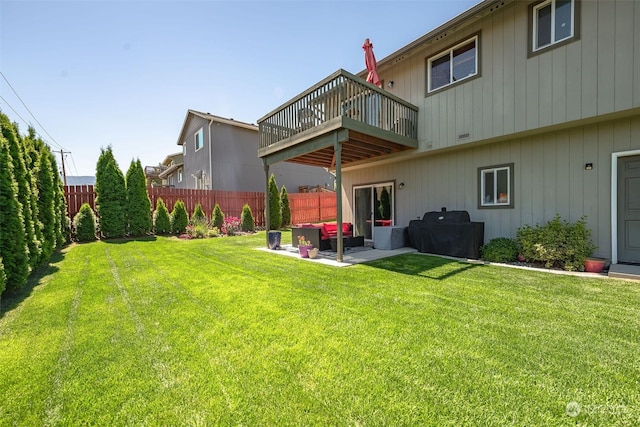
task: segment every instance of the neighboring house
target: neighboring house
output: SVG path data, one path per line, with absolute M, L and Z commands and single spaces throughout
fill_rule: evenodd
M 170 168 L 161 175 L 170 180 L 173 176 L 173 184 L 169 183 L 177 188 L 206 189 L 259 192 L 265 192 L 265 171 L 262 161 L 255 155 L 258 144 L 258 126 L 188 109 L 177 143 L 182 146 L 180 167 Z M 321 167 L 283 163 L 269 170 L 274 174 L 279 187 L 285 186 L 288 192 L 295 193 L 301 187 L 307 188 L 320 186 L 333 189 L 334 176 Z
M 177 187 L 181 188 L 184 181 L 183 164 L 183 156 L 182 152 L 167 155 L 161 164 L 154 169 L 159 170 L 157 176 L 161 181 L 161 186 L 170 187 Z
M 338 207 L 344 221 L 354 221 L 358 233 L 375 239 L 374 214 L 384 189 L 390 196 L 392 223 L 401 226 L 431 210 L 468 210 L 472 220 L 485 222 L 484 242 L 497 237 L 515 237 L 518 227 L 547 222 L 557 214 L 572 222 L 585 215 L 598 248 L 595 254 L 619 262 L 640 263 L 640 27 L 640 1 L 606 1 L 552 0 L 540 1 L 486 0 L 381 60 L 376 70 L 383 81 L 382 90 L 364 81 L 366 70 L 355 76 L 340 70 L 259 121 L 261 144 L 258 155 L 271 165 L 284 160 L 313 160 L 314 164 L 335 168 L 342 195 Z

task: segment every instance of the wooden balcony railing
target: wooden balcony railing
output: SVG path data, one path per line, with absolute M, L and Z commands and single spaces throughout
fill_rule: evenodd
M 264 149 L 295 135 L 320 126 L 336 118 L 345 117 L 416 140 L 417 136 L 417 126 L 418 108 L 407 102 L 344 70 L 339 70 L 259 120 L 259 148 Z

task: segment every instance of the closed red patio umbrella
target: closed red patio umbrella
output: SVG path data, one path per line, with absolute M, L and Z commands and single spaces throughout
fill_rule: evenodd
M 369 39 L 366 38 L 362 47 L 365 53 L 365 61 L 366 67 L 369 73 L 368 74 L 366 81 L 371 83 L 381 88 L 381 82 L 377 72 L 377 64 L 375 56 L 373 50 L 373 46 Z

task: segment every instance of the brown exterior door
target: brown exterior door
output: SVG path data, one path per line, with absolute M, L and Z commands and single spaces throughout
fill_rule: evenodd
M 622 263 L 635 263 L 640 264 L 640 156 L 631 156 L 618 158 L 618 261 Z

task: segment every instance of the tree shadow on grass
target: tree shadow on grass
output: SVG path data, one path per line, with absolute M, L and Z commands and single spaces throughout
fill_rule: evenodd
M 105 243 L 112 244 L 125 244 L 133 242 L 153 242 L 157 240 L 157 237 L 154 235 L 150 236 L 132 237 L 123 238 L 103 239 L 101 241 Z
M 38 268 L 31 273 L 26 283 L 22 288 L 13 290 L 6 290 L 2 296 L 0 302 L 0 319 L 2 319 L 6 314 L 14 309 L 21 303 L 30 296 L 35 287 L 41 284 L 44 278 L 57 272 L 59 269 L 56 264 L 57 264 L 63 260 L 65 256 L 65 252 L 57 250 L 50 258 L 46 264 Z
M 469 263 L 462 260 L 457 260 L 435 256 L 420 254 L 405 254 L 379 260 L 368 263 L 369 266 L 407 275 L 424 277 L 435 280 L 444 280 L 461 273 L 480 267 L 482 265 Z

